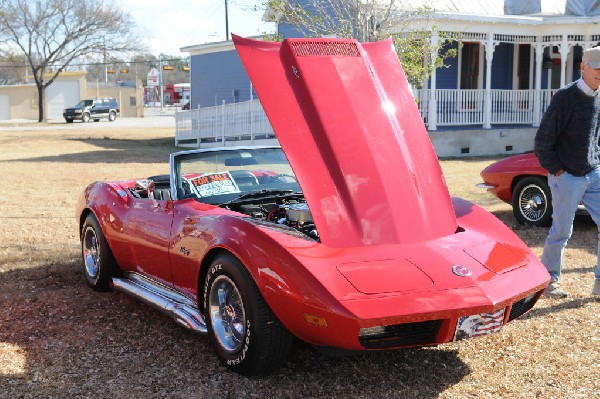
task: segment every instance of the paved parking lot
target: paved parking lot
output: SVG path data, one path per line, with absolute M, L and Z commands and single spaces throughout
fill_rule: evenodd
M 118 118 L 113 122 L 108 122 L 105 118 L 98 122 L 94 122 L 83 124 L 77 121 L 71 124 L 66 123 L 64 119 L 54 120 L 50 120 L 46 123 L 39 124 L 36 120 L 6 120 L 0 121 L 0 131 L 5 130 L 39 130 L 71 129 L 75 130 L 79 128 L 83 125 L 87 128 L 102 129 L 120 128 L 127 127 L 171 127 L 175 128 L 175 113 L 179 110 L 173 107 L 164 107 L 161 111 L 161 107 L 148 107 L 144 109 L 144 117 L 136 118 Z

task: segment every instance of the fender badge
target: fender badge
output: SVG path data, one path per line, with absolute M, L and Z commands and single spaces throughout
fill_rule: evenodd
M 472 275 L 472 271 L 467 267 L 462 265 L 455 265 L 452 267 L 452 271 L 455 275 L 463 277 L 471 276 Z

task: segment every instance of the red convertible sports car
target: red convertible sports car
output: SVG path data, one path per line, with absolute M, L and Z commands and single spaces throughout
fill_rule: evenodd
M 514 216 L 520 224 L 545 227 L 550 226 L 552 221 L 552 205 L 551 192 L 547 182 L 547 171 L 541 166 L 533 151 L 508 157 L 491 164 L 484 169 L 480 174 L 484 182 L 477 187 L 485 188 L 501 200 L 512 205 Z M 579 209 L 577 214 L 588 214 L 582 204 Z
M 545 227 L 550 226 L 552 213 L 551 194 L 547 182 L 547 171 L 541 167 L 537 158 L 533 152 L 529 152 L 502 159 L 486 167 L 480 174 L 484 182 L 477 187 L 486 188 L 491 193 L 503 201 L 512 205 L 514 215 L 518 223 Z
M 285 361 L 294 337 L 321 349 L 364 351 L 439 344 L 491 333 L 531 310 L 549 281 L 549 275 L 527 246 L 505 225 L 485 210 L 467 201 L 450 196 L 435 153 L 417 109 L 391 41 L 361 44 L 347 39 L 287 39 L 282 43 L 264 42 L 234 37 L 236 47 L 282 147 L 227 147 L 180 152 L 170 155 L 170 175 L 90 184 L 79 201 L 78 215 L 85 277 L 94 289 L 123 291 L 171 315 L 181 325 L 207 334 L 220 360 L 232 370 L 250 376 L 280 367 Z

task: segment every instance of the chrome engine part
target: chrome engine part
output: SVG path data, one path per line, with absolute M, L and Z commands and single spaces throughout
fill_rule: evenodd
M 288 222 L 300 225 L 304 225 L 306 223 L 313 223 L 313 219 L 308 206 L 306 203 L 297 203 L 293 204 L 284 206 L 282 207 L 286 209 L 286 218 Z

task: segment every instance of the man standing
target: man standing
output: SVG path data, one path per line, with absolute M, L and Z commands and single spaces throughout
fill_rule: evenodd
M 548 172 L 548 184 L 551 190 L 553 210 L 551 227 L 546 241 L 541 259 L 551 276 L 552 281 L 544 293 L 547 297 L 564 298 L 568 294 L 559 286 L 558 282 L 561 272 L 563 253 L 568 241 L 572 234 L 574 216 L 579 204 L 582 202 L 600 229 L 600 98 L 598 89 L 600 85 L 600 46 L 586 50 L 583 54 L 581 66 L 581 78 L 557 91 L 543 117 L 535 138 L 534 150 L 539 162 Z M 592 294 L 600 296 L 600 241 L 598 247 L 598 257 Z

